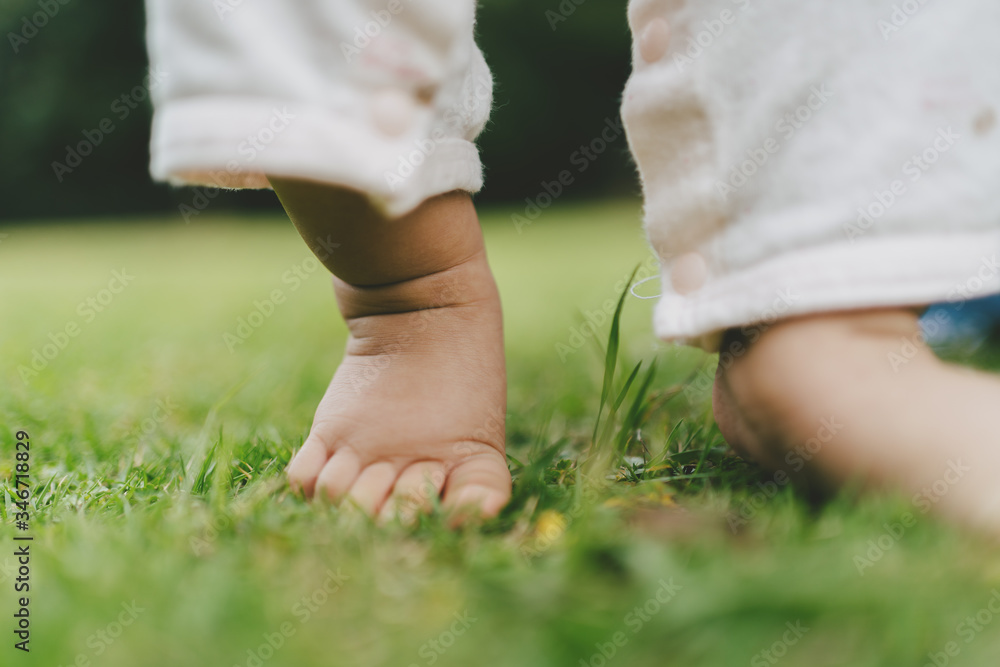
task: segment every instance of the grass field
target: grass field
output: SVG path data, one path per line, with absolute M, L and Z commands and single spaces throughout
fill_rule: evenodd
M 602 393 L 610 315 L 605 305 L 637 265 L 645 276 L 650 266 L 634 204 L 611 203 L 550 210 L 532 226 L 516 230 L 505 210 L 483 214 L 490 252 L 505 303 L 511 388 L 508 443 L 515 499 L 497 520 L 451 532 L 436 515 L 413 527 L 375 527 L 355 513 L 306 504 L 290 494 L 280 473 L 307 433 L 313 410 L 337 363 L 344 337 L 329 285 L 288 222 L 273 219 L 134 220 L 0 230 L 0 471 L 4 483 L 0 561 L 0 664 L 81 667 L 457 665 L 577 666 L 632 665 L 984 666 L 1000 663 L 1000 621 L 988 607 L 1000 594 L 1000 561 L 992 544 L 936 522 L 906 498 L 836 498 L 816 508 L 759 469 L 728 454 L 711 420 L 706 384 L 712 360 L 697 352 L 656 343 L 650 332 L 651 301 L 626 299 L 612 402 L 637 362 L 644 363 L 617 410 L 592 437 Z M 15 650 L 18 568 L 14 545 L 30 544 L 30 654 Z M 30 435 L 28 531 L 15 528 L 15 433 Z M 587 313 L 600 324 L 600 342 L 582 324 Z M 643 393 L 646 370 L 655 358 L 658 370 Z M 655 280 L 641 290 L 655 295 Z

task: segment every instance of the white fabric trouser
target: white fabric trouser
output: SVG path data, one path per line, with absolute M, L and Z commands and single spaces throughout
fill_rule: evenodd
M 161 83 L 151 90 L 154 106 L 151 152 L 152 177 L 176 184 L 209 185 L 230 188 L 266 188 L 266 174 L 339 184 L 366 193 L 386 212 L 397 215 L 412 209 L 427 197 L 458 189 L 476 191 L 482 187 L 482 167 L 473 141 L 487 121 L 492 101 L 492 76 L 473 40 L 474 0 L 286 0 L 256 4 L 239 0 L 147 0 L 148 44 L 152 69 Z
M 654 317 L 657 335 L 714 349 L 726 328 L 764 325 L 782 317 L 832 310 L 915 305 L 1000 293 L 1000 39 L 1000 4 L 992 0 L 632 0 L 628 15 L 635 38 L 634 71 L 624 94 L 623 117 L 642 180 L 648 236 L 663 266 L 663 293 Z M 428 197 L 456 189 L 478 191 L 483 172 L 473 141 L 488 119 L 493 81 L 473 38 L 474 4 L 471 0 L 348 0 L 242 4 L 236 0 L 148 0 L 150 61 L 163 82 L 155 88 L 151 170 L 157 180 L 228 187 L 267 187 L 265 174 L 297 177 L 359 189 L 391 215 L 406 212 Z

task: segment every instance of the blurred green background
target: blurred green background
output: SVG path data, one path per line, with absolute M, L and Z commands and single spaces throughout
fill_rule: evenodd
M 115 100 L 142 83 L 147 68 L 143 2 L 82 2 L 78 0 L 5 0 L 0 5 L 0 34 L 4 35 L 0 65 L 0 220 L 165 212 L 176 212 L 180 203 L 189 203 L 190 193 L 151 183 L 147 173 L 150 109 L 147 101 L 122 120 L 110 109 Z M 565 21 L 552 22 L 546 11 L 560 12 L 560 0 L 489 0 L 480 4 L 478 38 L 496 77 L 495 114 L 480 142 L 487 171 L 487 184 L 479 199 L 480 203 L 522 202 L 569 165 L 571 154 L 599 133 L 607 118 L 617 119 L 620 94 L 630 70 L 630 52 L 624 0 L 562 4 L 575 8 Z M 625 143 L 621 140 L 575 180 L 564 198 L 620 196 L 639 192 Z M 67 146 L 81 141 L 83 132 L 95 129 L 103 118 L 112 118 L 115 128 L 78 169 L 58 180 L 51 163 L 65 160 Z M 280 210 L 271 192 L 222 193 L 213 203 L 213 210 Z M 26 42 L 17 35 L 33 33 L 24 23 L 41 10 L 39 3 L 58 8 Z

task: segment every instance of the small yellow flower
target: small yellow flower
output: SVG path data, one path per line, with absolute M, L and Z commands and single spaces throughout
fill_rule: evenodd
M 559 512 L 552 510 L 545 510 L 539 516 L 536 525 L 535 532 L 539 537 L 543 537 L 549 540 L 556 540 L 564 534 L 567 524 L 565 517 Z

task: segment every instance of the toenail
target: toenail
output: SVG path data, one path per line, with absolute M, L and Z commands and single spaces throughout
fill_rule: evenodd
M 669 24 L 663 18 L 654 18 L 644 28 L 639 39 L 639 51 L 643 60 L 648 63 L 652 63 L 661 59 L 666 53 L 670 38 Z
M 707 279 L 707 265 L 701 254 L 693 252 L 682 255 L 675 260 L 671 269 L 671 284 L 675 292 L 681 295 L 687 295 L 701 288 Z
M 416 102 L 412 96 L 402 91 L 390 89 L 379 92 L 374 95 L 371 101 L 371 112 L 376 126 L 384 134 L 393 137 L 401 135 L 413 125 L 416 113 Z

